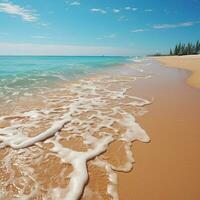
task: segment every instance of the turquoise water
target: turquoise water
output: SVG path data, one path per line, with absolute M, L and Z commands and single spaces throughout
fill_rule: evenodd
M 117 65 L 120 65 L 127 62 L 131 62 L 129 57 L 82 57 L 50 56 L 0 56 L 0 96 L 10 95 L 8 94 L 14 95 L 19 91 L 23 91 L 25 92 L 29 90 L 45 87 L 49 87 L 49 85 L 53 83 L 76 79 L 81 77 L 90 75 Z

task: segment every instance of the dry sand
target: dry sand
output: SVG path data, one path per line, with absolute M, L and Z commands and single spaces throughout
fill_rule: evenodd
M 149 79 L 137 86 L 138 92 L 146 95 L 151 94 L 155 99 L 154 103 L 149 108 L 149 112 L 144 116 L 138 119 L 143 128 L 147 131 L 151 138 L 151 141 L 148 145 L 136 142 L 134 143 L 133 147 L 136 163 L 135 168 L 131 173 L 123 174 L 119 174 L 119 187 L 120 199 L 125 200 L 182 200 L 196 200 L 200 199 L 200 192 L 199 188 L 200 182 L 200 122 L 200 91 L 189 86 L 185 83 L 185 79 L 190 75 L 187 71 L 183 70 L 161 67 L 154 60 L 153 67 L 150 67 L 154 75 L 152 79 Z M 159 58 L 162 62 L 169 63 L 170 67 L 180 63 L 184 68 L 188 69 L 190 61 L 192 63 L 191 68 L 196 69 L 199 58 L 191 58 L 195 62 L 183 57 L 179 60 L 177 57 L 169 58 Z M 193 77 L 197 75 L 194 73 Z M 183 62 L 184 58 L 186 62 Z M 194 81 L 193 83 L 198 83 Z
M 155 58 L 162 63 L 170 67 L 174 67 L 188 70 L 192 72 L 192 74 L 188 77 L 187 81 L 189 85 L 194 86 L 192 87 L 200 88 L 200 55 L 194 55 L 190 56 L 175 56 L 159 57 Z

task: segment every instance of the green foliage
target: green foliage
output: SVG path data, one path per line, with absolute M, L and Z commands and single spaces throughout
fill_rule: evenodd
M 187 45 L 185 44 L 180 43 L 176 45 L 174 49 L 170 49 L 170 55 L 176 55 L 180 56 L 185 55 L 191 55 L 200 54 L 200 42 L 199 40 L 195 43 L 197 44 L 188 43 Z

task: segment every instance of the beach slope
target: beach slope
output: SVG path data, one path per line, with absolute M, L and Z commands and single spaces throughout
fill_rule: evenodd
M 192 72 L 190 76 L 188 77 L 187 82 L 190 86 L 192 86 L 196 88 L 200 88 L 200 55 L 192 55 L 190 56 L 170 56 L 156 57 L 156 61 L 157 60 L 163 64 L 169 67 L 174 67 L 183 69 L 188 70 Z
M 142 96 L 151 96 L 155 99 L 153 103 L 149 108 L 149 112 L 142 117 L 138 117 L 138 123 L 147 131 L 152 141 L 146 145 L 136 142 L 133 145 L 133 149 L 135 161 L 134 170 L 127 174 L 119 173 L 119 189 L 120 199 L 133 200 L 160 200 L 177 200 L 200 199 L 199 183 L 200 177 L 199 171 L 200 165 L 199 153 L 200 151 L 200 125 L 199 121 L 200 117 L 200 90 L 194 88 L 187 85 L 185 81 L 188 77 L 188 72 L 181 69 L 166 67 L 153 59 L 149 60 L 145 63 L 141 63 L 141 67 L 144 71 L 152 74 L 152 78 L 134 85 L 135 91 Z M 173 59 L 177 63 L 184 63 L 181 57 L 179 62 L 177 57 L 169 58 L 159 58 L 171 66 Z M 187 63 L 189 61 L 185 58 Z

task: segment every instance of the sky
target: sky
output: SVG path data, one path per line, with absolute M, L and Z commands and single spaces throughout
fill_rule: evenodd
M 6 0 L 0 0 L 0 55 L 130 55 L 130 56 L 150 54 L 160 52 L 165 53 L 178 42 L 188 43 L 197 41 L 200 37 L 200 0 L 99 0 Z

